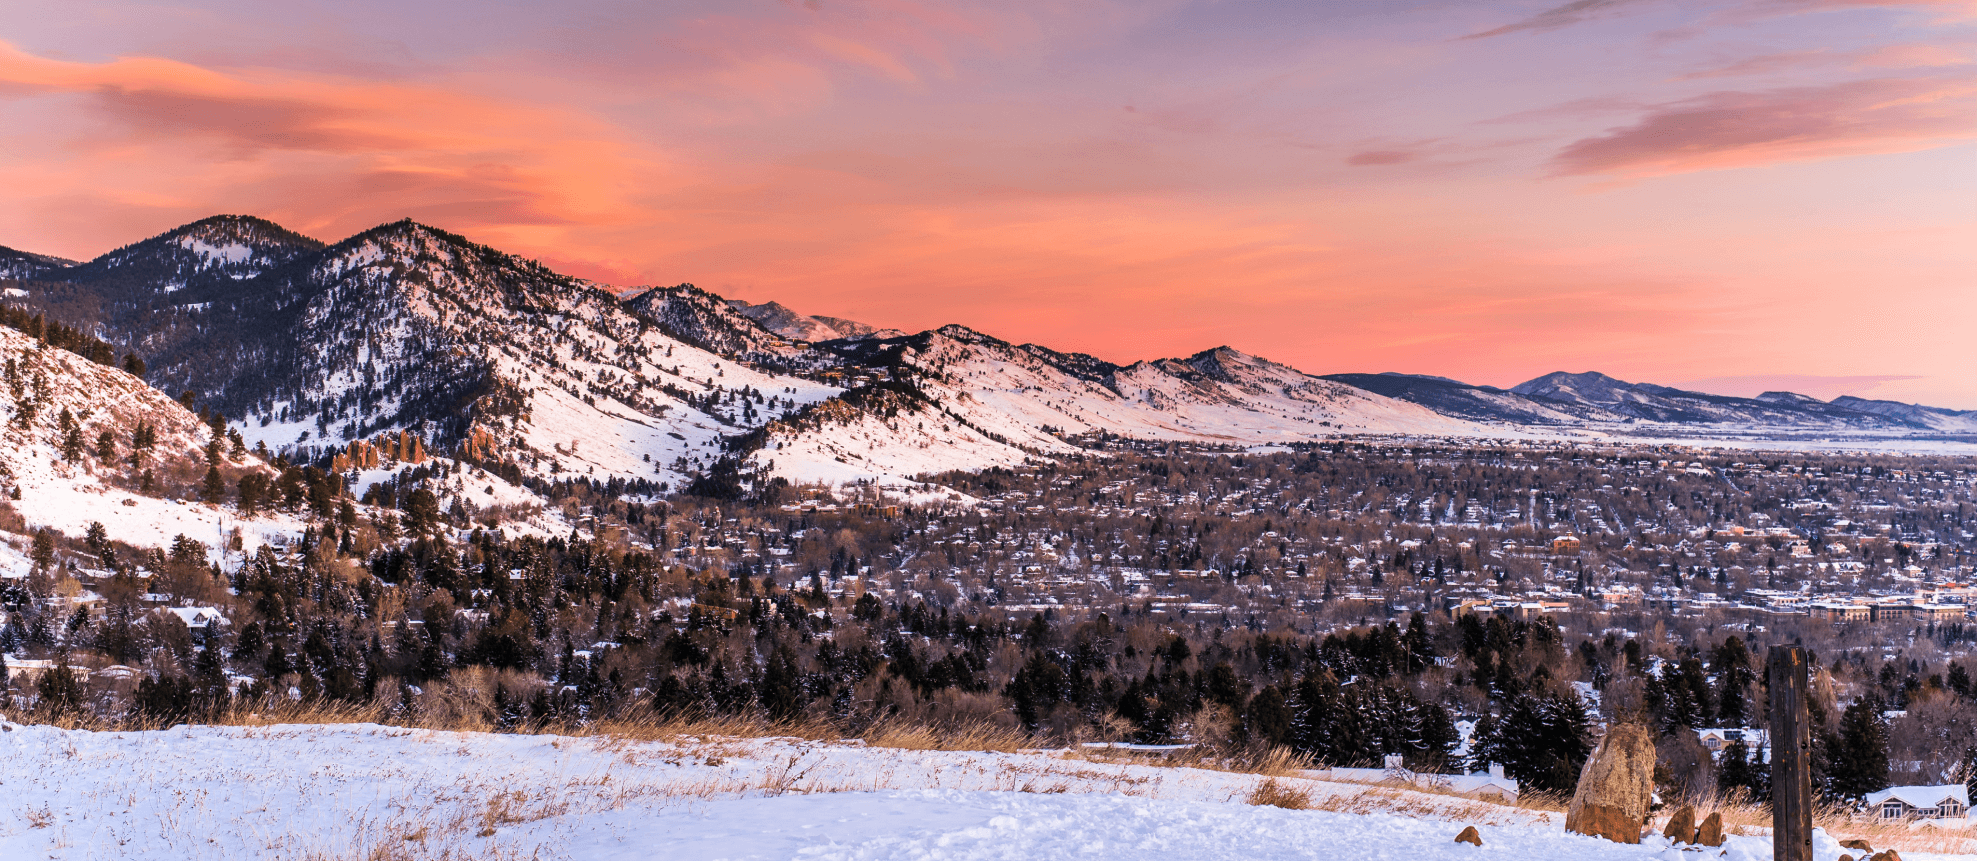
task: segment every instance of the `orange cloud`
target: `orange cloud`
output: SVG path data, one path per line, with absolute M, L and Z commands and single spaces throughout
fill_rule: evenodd
M 72 119 L 54 122 L 61 149 L 34 151 L 43 144 L 23 142 L 0 168 L 19 196 L 85 187 L 188 220 L 218 209 L 263 212 L 305 230 L 351 230 L 385 212 L 447 221 L 463 228 L 612 222 L 638 211 L 624 185 L 634 176 L 657 185 L 663 160 L 650 146 L 627 142 L 619 132 L 576 110 L 492 98 L 441 86 L 380 82 L 261 69 L 216 70 L 165 59 L 132 56 L 95 64 L 39 58 L 0 41 L 0 102 Z
M 1635 124 L 1575 142 L 1561 150 L 1551 161 L 1557 175 L 1651 176 L 1858 155 L 1912 152 L 1972 139 L 1974 88 L 1968 76 L 1875 79 L 1818 87 L 1784 89 L 1758 93 L 1720 92 L 1655 107 Z

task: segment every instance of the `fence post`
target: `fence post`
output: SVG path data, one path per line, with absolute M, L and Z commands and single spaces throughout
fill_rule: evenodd
M 1809 766 L 1810 730 L 1806 704 L 1808 669 L 1806 652 L 1799 646 L 1775 646 L 1769 650 L 1767 671 L 1770 694 L 1771 791 L 1774 861 L 1812 861 L 1812 804 Z

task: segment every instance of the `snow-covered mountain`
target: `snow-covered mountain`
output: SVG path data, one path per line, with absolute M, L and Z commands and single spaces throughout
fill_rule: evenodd
M 1074 451 L 1089 435 L 1249 446 L 1365 434 L 1468 436 L 1619 432 L 1656 427 L 1970 433 L 1971 414 L 1892 404 L 1871 409 L 1776 393 L 1756 399 L 1728 398 L 1586 374 L 1550 374 L 1506 390 L 1423 376 L 1348 374 L 1320 377 L 1224 346 L 1181 358 L 1116 364 L 1086 355 L 1006 342 L 959 325 L 906 336 L 835 318 L 799 315 L 783 305 L 734 302 L 688 284 L 618 292 L 427 226 L 401 220 L 327 245 L 259 219 L 224 215 L 181 227 L 84 263 L 43 270 L 20 288 L 33 309 L 81 325 L 148 361 L 147 380 L 168 392 L 191 391 L 253 441 L 313 461 L 383 432 L 410 431 L 438 451 L 458 453 L 514 476 L 643 479 L 659 489 L 766 468 L 790 478 L 841 481 L 979 468 Z
M 870 417 L 827 431 L 806 429 L 794 439 L 777 441 L 780 451 L 799 450 L 833 478 L 866 474 L 905 474 L 966 466 L 962 461 L 1012 462 L 1074 450 L 1079 436 L 1105 434 L 1144 439 L 1243 445 L 1290 442 L 1344 434 L 1487 435 L 1487 428 L 1416 405 L 1319 378 L 1224 346 L 1188 357 L 1117 365 L 1087 355 L 1059 352 L 1035 345 L 1014 345 L 961 326 L 954 325 L 910 336 L 829 344 L 850 366 L 871 368 L 912 384 L 911 396 L 895 398 L 888 407 L 899 415 L 882 422 Z M 823 463 L 822 453 L 847 468 L 835 471 Z
M 1629 383 L 1602 374 L 1554 372 L 1511 387 L 1510 392 L 1593 421 L 1639 421 L 1665 423 L 1870 429 L 1902 429 L 1909 426 L 1906 422 L 1830 404 L 1810 397 L 1784 392 L 1768 392 L 1755 399 L 1709 394 L 1644 383 Z
M 1440 413 L 1477 421 L 1556 426 L 1580 424 L 1584 417 L 1520 394 L 1492 387 L 1473 385 L 1441 377 L 1392 373 L 1370 374 L 1357 373 L 1325 375 L 1327 379 L 1425 406 Z
M 1842 396 L 1831 401 L 1833 405 L 1856 411 L 1875 414 L 1896 420 L 1951 433 L 1971 433 L 1978 424 L 1978 410 L 1955 410 L 1884 400 L 1872 400 L 1849 396 Z
M 135 295 L 176 293 L 195 288 L 218 288 L 223 295 L 232 284 L 256 277 L 297 258 L 321 250 L 323 243 L 252 216 L 220 215 L 194 222 L 50 275 L 65 280 L 117 285 Z M 180 302 L 193 302 L 213 299 L 203 289 L 176 299 Z
M 792 339 L 815 342 L 828 340 L 899 337 L 907 334 L 898 330 L 878 328 L 848 319 L 819 315 L 802 315 L 776 301 L 757 304 L 732 299 L 727 302 L 739 312 L 772 331 Z
M 1477 421 L 1549 427 L 1622 428 L 1646 424 L 1699 429 L 1753 430 L 1928 431 L 1970 434 L 1978 429 L 1970 413 L 1848 398 L 1827 402 L 1791 392 L 1766 392 L 1754 398 L 1723 396 L 1643 383 L 1628 383 L 1603 374 L 1554 372 L 1507 389 L 1468 384 L 1442 377 L 1390 373 L 1326 375 L 1328 379 L 1422 405 L 1441 413 Z M 1870 402 L 1884 405 L 1873 410 L 1862 407 Z

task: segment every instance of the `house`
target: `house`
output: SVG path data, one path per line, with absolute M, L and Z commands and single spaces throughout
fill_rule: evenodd
M 164 608 L 162 612 L 175 616 L 183 622 L 188 629 L 196 633 L 202 633 L 215 626 L 223 627 L 230 623 L 215 607 L 178 607 L 176 608 Z
M 1758 729 L 1729 727 L 1731 728 L 1708 728 L 1695 730 L 1700 743 L 1714 755 L 1719 754 L 1734 741 L 1743 741 L 1749 749 L 1755 750 L 1765 746 L 1767 734 L 1765 730 Z
M 1459 794 L 1476 799 L 1504 803 L 1516 802 L 1519 792 L 1519 785 L 1517 781 L 1506 776 L 1501 764 L 1491 764 L 1487 773 L 1440 777 L 1438 781 L 1444 788 Z
M 1567 555 L 1579 553 L 1581 547 L 1581 541 L 1575 536 L 1558 536 L 1553 539 L 1552 546 L 1553 553 L 1557 555 Z
M 1894 787 L 1866 795 L 1866 806 L 1884 820 L 1953 818 L 1966 816 L 1970 804 L 1964 784 Z
M 57 668 L 58 662 L 54 660 L 39 660 L 21 659 L 9 655 L 0 657 L 4 661 L 10 679 L 17 685 L 23 685 L 38 681 L 45 674 Z M 88 668 L 70 665 L 71 670 L 79 681 L 87 681 L 90 677 L 91 672 Z

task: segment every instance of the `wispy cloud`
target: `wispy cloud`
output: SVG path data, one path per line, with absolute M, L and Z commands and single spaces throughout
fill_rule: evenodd
M 1461 37 L 1461 39 L 1480 39 L 1520 32 L 1544 32 L 1563 28 L 1595 18 L 1609 16 L 1624 7 L 1635 6 L 1653 0 L 1576 0 L 1557 6 L 1516 22 Z
M 1821 87 L 1790 88 L 1759 92 L 1720 92 L 1656 106 L 1633 124 L 1569 144 L 1551 160 L 1556 175 L 1649 176 L 1868 154 L 1911 152 L 1971 139 L 1974 119 L 1972 83 L 1968 75 L 1860 80 Z

